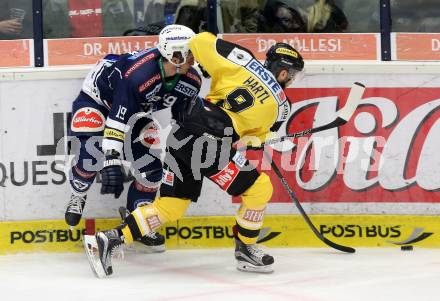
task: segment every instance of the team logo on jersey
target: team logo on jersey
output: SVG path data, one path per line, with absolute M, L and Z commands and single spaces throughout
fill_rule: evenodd
M 189 97 L 192 97 L 196 95 L 197 93 L 197 88 L 195 87 L 194 86 L 182 81 L 180 81 L 176 84 L 175 89 L 175 90 Z
M 72 119 L 71 127 L 74 132 L 95 132 L 104 130 L 105 124 L 105 118 L 103 114 L 98 110 L 94 108 L 89 107 L 85 107 L 80 109 L 76 111 Z
M 156 85 L 153 90 L 145 95 L 145 99 L 150 102 L 154 102 L 161 99 L 161 97 L 155 97 L 155 94 L 159 91 L 162 86 L 162 83 Z
M 235 179 L 237 176 L 239 172 L 239 168 L 233 163 L 235 162 L 229 162 L 229 164 L 219 172 L 216 174 L 210 177 L 210 179 L 218 185 L 224 190 L 226 191 Z
M 167 185 L 172 186 L 174 185 L 174 173 L 168 170 L 164 170 L 163 172 L 162 179 L 162 183 Z
M 142 130 L 140 133 L 140 135 L 139 139 L 144 146 L 149 147 L 149 148 L 154 146 L 159 147 L 160 145 L 160 139 L 159 130 L 157 126 L 154 121 L 152 121 L 146 125 Z
M 147 89 L 154 83 L 157 81 L 159 81 L 161 78 L 160 74 L 157 74 L 155 75 L 146 81 L 141 85 L 140 85 L 138 89 L 140 93 L 144 92 Z

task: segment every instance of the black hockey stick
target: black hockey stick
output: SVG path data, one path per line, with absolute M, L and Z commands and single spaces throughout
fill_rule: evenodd
M 280 180 L 283 186 L 286 190 L 290 196 L 291 200 L 296 206 L 299 211 L 308 225 L 317 237 L 326 244 L 331 247 L 340 251 L 348 253 L 355 253 L 355 249 L 347 246 L 340 245 L 331 241 L 325 237 L 318 230 L 314 225 L 301 205 L 295 194 L 290 187 L 286 180 L 283 176 L 275 163 L 272 159 L 270 155 L 263 149 L 263 153 L 267 160 L 269 160 L 273 170 L 276 174 Z
M 355 82 L 352 86 L 347 101 L 345 105 L 342 109 L 338 111 L 336 119 L 329 123 L 321 126 L 286 135 L 286 136 L 270 139 L 261 144 L 258 148 L 262 148 L 266 145 L 278 143 L 291 138 L 296 138 L 306 136 L 318 132 L 341 126 L 348 122 L 351 117 L 355 111 L 360 101 L 365 90 L 365 86 L 361 83 Z

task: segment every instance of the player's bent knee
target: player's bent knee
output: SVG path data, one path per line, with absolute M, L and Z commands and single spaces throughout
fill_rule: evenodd
M 273 191 L 273 187 L 271 183 L 270 179 L 268 175 L 262 172 L 252 185 L 241 195 L 243 202 L 247 207 L 251 208 L 256 207 L 260 207 L 266 205 L 269 201 L 272 195 Z
M 128 243 L 154 231 L 165 223 L 176 220 L 183 216 L 192 200 L 169 197 L 159 197 L 154 203 L 136 208 L 124 221 L 125 225 L 122 229 L 125 238 Z

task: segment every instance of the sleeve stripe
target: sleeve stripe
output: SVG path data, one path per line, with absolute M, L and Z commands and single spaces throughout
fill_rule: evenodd
M 106 122 L 106 126 L 112 128 L 116 129 L 123 132 L 127 132 L 127 129 L 129 127 L 125 124 L 115 120 L 111 119 L 112 118 L 107 118 Z
M 104 152 L 104 153 L 108 150 L 115 150 L 122 154 L 123 152 L 123 143 L 119 141 L 108 139 L 104 138 L 102 144 L 102 148 Z

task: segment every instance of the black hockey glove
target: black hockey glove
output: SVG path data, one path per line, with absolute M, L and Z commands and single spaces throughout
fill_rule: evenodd
M 115 198 L 119 198 L 124 188 L 123 186 L 124 174 L 122 168 L 122 163 L 120 158 L 118 154 L 113 153 L 109 155 L 106 155 L 103 168 L 101 171 L 102 183 L 101 190 L 101 194 L 114 194 Z

